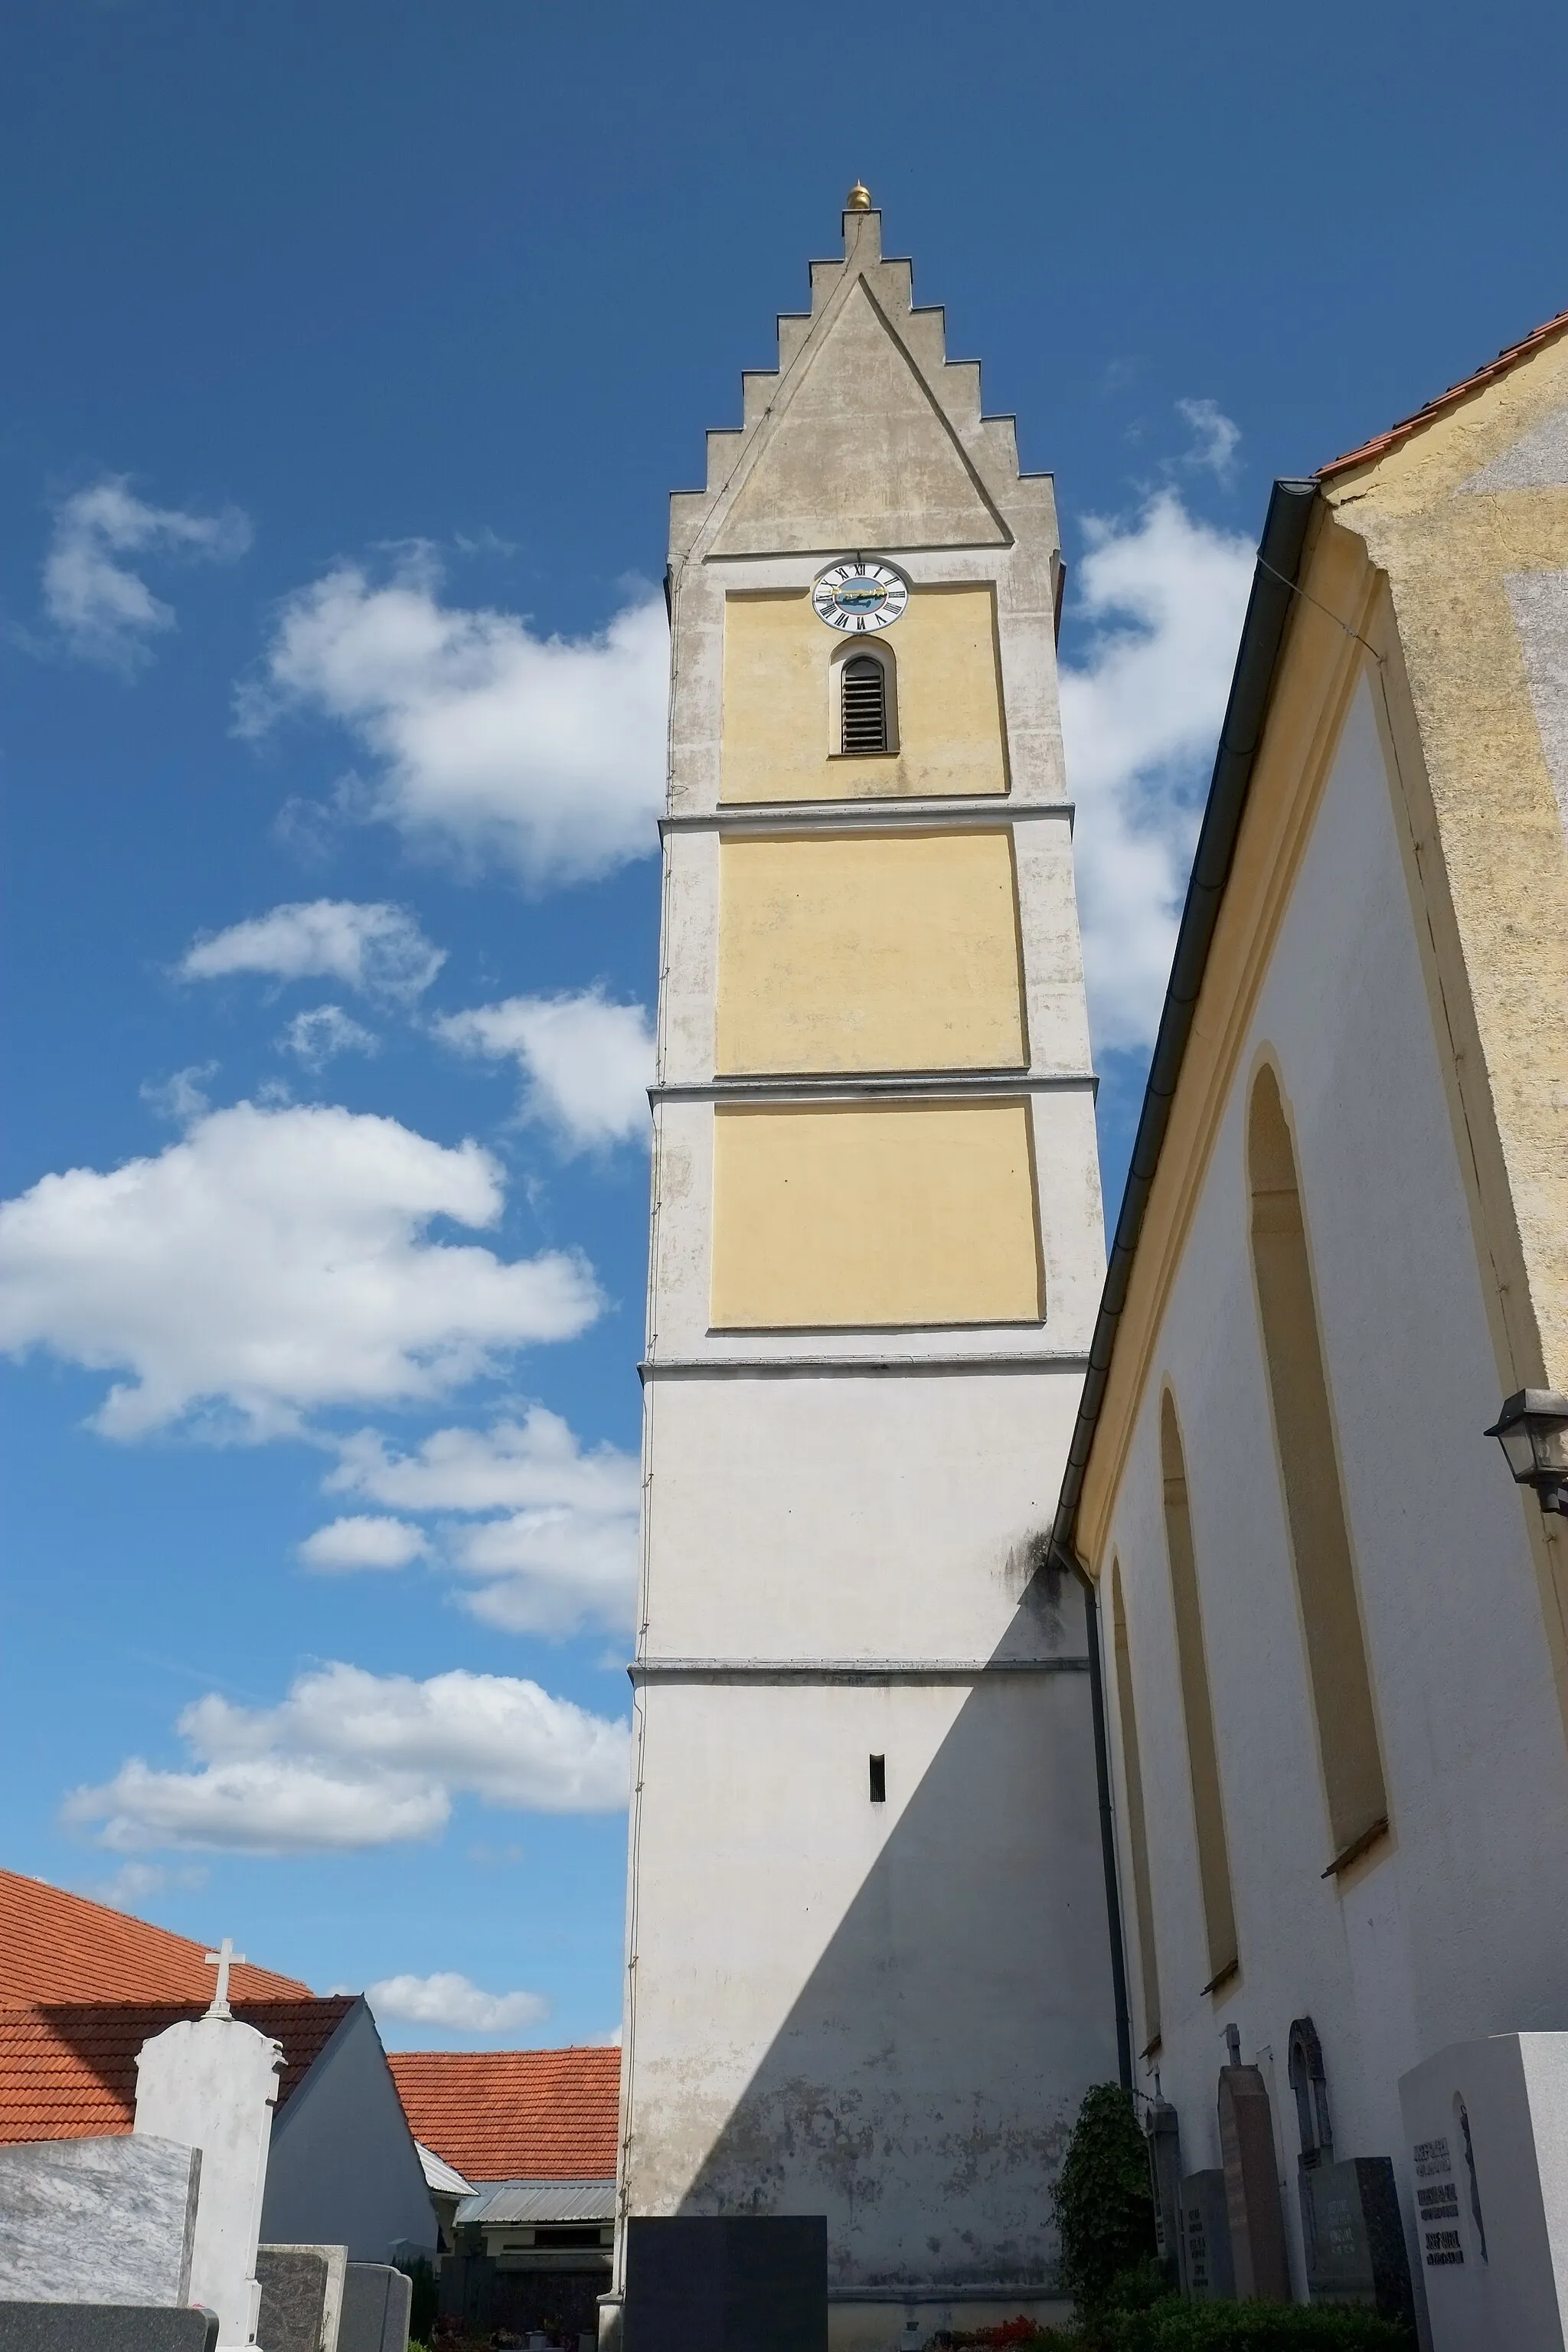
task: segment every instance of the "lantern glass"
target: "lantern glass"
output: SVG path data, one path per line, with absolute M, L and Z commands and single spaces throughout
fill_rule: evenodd
M 1487 1433 L 1499 1440 L 1515 1481 L 1545 1491 L 1568 1479 L 1568 1398 L 1554 1391 L 1525 1390 L 1507 1399 L 1496 1425 Z

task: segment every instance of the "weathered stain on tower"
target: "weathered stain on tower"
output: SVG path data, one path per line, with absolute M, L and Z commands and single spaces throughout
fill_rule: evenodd
M 1082 2091 L 1117 2067 L 1082 1609 L 1038 1564 L 1077 1404 L 1104 1263 L 1090 1066 L 1058 709 L 1053 620 L 1061 572 L 1051 481 L 1020 475 L 1012 420 L 982 417 L 978 367 L 946 360 L 942 312 L 912 308 L 910 264 L 880 257 L 880 215 L 866 203 L 846 212 L 844 259 L 813 265 L 811 313 L 781 320 L 778 371 L 746 375 L 742 429 L 709 435 L 709 487 L 673 499 L 669 582 L 674 645 L 646 1381 L 644 1573 L 637 1651 L 621 2189 L 625 2213 L 826 2213 L 836 2346 L 896 2342 L 907 2311 L 960 2325 L 1049 2303 L 1056 2252 L 1048 2189 Z

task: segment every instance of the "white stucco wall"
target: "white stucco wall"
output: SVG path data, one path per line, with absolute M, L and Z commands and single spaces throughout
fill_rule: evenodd
M 437 2235 L 435 2214 L 419 2160 L 370 2010 L 363 2002 L 348 2015 L 301 2084 L 275 2116 L 260 2233 L 265 2243 L 342 2243 L 351 2261 L 383 2263 L 400 2240 L 435 2253 Z
M 1338 2155 L 1402 2157 L 1398 2075 L 1445 2043 L 1501 2031 L 1568 2026 L 1568 1767 L 1520 1496 L 1485 1431 L 1500 1398 L 1467 1202 L 1417 944 L 1372 688 L 1359 688 L 1283 922 L 1194 1216 L 1161 1331 L 1104 1559 L 1121 1559 L 1147 1818 L 1162 2000 L 1161 2087 L 1179 2108 L 1184 2166 L 1217 2164 L 1216 2083 L 1226 2025 L 1237 2024 L 1246 2057 L 1267 2053 L 1296 2280 L 1301 2282 L 1295 2116 L 1285 2073 L 1289 2022 L 1310 2013 L 1322 2041 Z M 1275 1060 L 1289 1113 L 1384 1762 L 1393 1836 L 1337 1881 L 1321 1877 L 1332 1853 L 1277 1462 L 1249 1254 L 1247 1116 L 1250 1080 L 1264 1053 Z M 1183 1437 L 1238 1926 L 1240 1976 L 1209 2000 L 1162 1509 L 1158 1415 L 1163 1381 L 1173 1389 Z M 1130 1951 L 1136 1958 L 1114 1677 L 1109 1677 Z

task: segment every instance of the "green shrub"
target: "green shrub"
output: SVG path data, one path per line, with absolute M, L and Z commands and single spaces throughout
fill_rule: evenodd
M 1154 2216 L 1145 2139 L 1135 2117 L 1131 2092 L 1117 2084 L 1091 2087 L 1081 2105 L 1053 2195 L 1060 2238 L 1060 2280 L 1082 2315 L 1105 2306 L 1119 2278 L 1143 2270 L 1154 2261 Z
M 1264 2304 L 1189 2303 L 1173 2297 L 1142 2312 L 1110 2314 L 1082 2330 L 1083 2352 L 1415 2352 L 1415 2336 L 1402 2325 L 1362 2310 Z

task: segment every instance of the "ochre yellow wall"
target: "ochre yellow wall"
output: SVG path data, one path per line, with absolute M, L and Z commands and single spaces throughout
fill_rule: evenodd
M 1008 788 L 993 593 L 988 586 L 914 589 L 902 616 L 878 639 L 896 664 L 899 751 L 887 756 L 832 756 L 830 667 L 846 640 L 816 617 L 806 591 L 731 594 L 726 601 L 721 798 L 729 803 L 1002 793 Z
M 1044 1315 L 1026 1106 L 1021 1102 L 718 1108 L 715 1118 L 711 1321 L 718 1328 L 885 1328 L 909 1325 L 1037 1321 Z
M 717 1068 L 723 1074 L 1015 1068 L 1026 1061 L 1016 882 L 1008 832 L 994 829 L 963 833 L 729 838 L 721 846 Z

